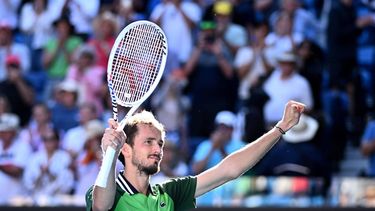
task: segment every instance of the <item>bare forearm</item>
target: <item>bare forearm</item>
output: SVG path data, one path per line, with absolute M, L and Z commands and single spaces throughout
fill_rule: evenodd
M 186 75 L 190 75 L 193 70 L 194 69 L 196 65 L 198 60 L 201 53 L 201 49 L 200 48 L 196 48 L 193 52 L 193 53 L 190 59 L 187 63 L 184 68 L 184 70 L 186 74 Z
M 375 140 L 373 140 L 367 143 L 363 144 L 362 143 L 361 150 L 363 155 L 368 156 L 372 154 L 373 153 L 375 153 Z
M 115 164 L 116 162 L 114 161 L 110 172 L 109 179 L 107 183 L 107 187 L 103 188 L 98 186 L 94 186 L 93 195 L 93 211 L 100 211 L 109 210 L 113 205 L 115 197 L 116 190 L 115 177 Z
M 223 72 L 223 73 L 227 78 L 231 78 L 233 75 L 233 69 L 231 65 L 222 54 L 218 54 L 220 55 L 217 55 L 217 59 L 222 72 Z
M 228 175 L 226 178 L 234 179 L 240 176 L 255 165 L 272 147 L 280 138 L 281 134 L 277 129 L 273 128 L 267 133 L 262 136 L 255 141 L 249 144 L 242 149 L 235 152 L 231 154 L 221 162 L 219 168 Z
M 22 98 L 27 104 L 32 105 L 34 100 L 34 93 L 29 86 L 28 86 L 22 81 L 20 80 L 16 82 L 16 85 L 22 97 Z

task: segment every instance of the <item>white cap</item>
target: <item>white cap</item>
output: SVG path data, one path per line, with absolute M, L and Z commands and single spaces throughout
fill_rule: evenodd
M 20 127 L 19 126 L 20 121 L 18 116 L 14 114 L 9 113 L 5 113 L 1 115 L 0 116 L 0 131 L 7 131 L 16 130 Z
M 218 124 L 223 124 L 227 126 L 232 127 L 234 128 L 236 124 L 236 120 L 237 120 L 236 116 L 233 112 L 227 111 L 222 111 L 218 113 L 215 118 L 215 123 Z
M 79 86 L 77 82 L 73 80 L 66 80 L 62 81 L 58 86 L 58 89 L 63 91 L 72 92 L 78 92 L 79 88 Z
M 103 135 L 105 129 L 101 121 L 97 120 L 92 120 L 88 122 L 87 122 L 85 126 L 86 131 L 86 135 L 87 139 L 90 139 L 100 135 Z

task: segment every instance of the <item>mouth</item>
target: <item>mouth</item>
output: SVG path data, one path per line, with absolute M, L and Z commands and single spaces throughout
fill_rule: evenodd
M 151 155 L 147 158 L 152 159 L 158 162 L 161 160 L 160 156 L 156 155 Z

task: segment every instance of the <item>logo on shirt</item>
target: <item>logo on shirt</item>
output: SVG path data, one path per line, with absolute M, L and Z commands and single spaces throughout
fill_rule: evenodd
M 162 208 L 166 206 L 166 203 L 165 202 L 161 202 L 160 205 L 161 209 Z

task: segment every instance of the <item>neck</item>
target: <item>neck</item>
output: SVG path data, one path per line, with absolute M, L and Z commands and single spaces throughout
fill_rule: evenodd
M 148 188 L 150 183 L 149 180 L 150 180 L 150 176 L 145 174 L 145 173 L 139 171 L 139 170 L 131 168 L 128 167 L 127 169 L 125 166 L 124 176 L 134 187 L 138 192 L 143 194 L 147 195 L 149 192 Z M 127 163 L 126 166 L 129 166 Z

